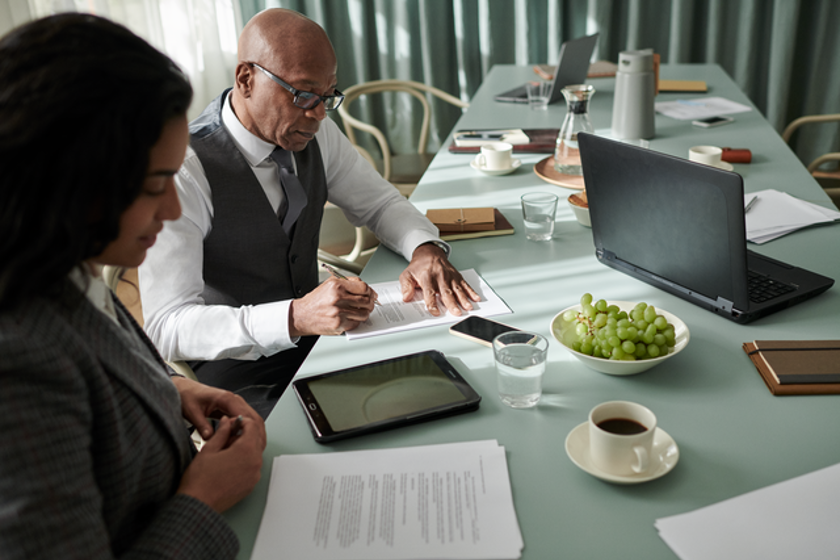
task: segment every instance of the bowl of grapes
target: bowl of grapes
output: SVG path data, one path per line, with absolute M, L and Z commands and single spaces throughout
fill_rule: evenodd
M 568 307 L 557 314 L 551 321 L 550 329 L 554 337 L 579 360 L 594 370 L 611 375 L 632 375 L 644 372 L 681 352 L 687 346 L 690 337 L 689 330 L 685 323 L 671 313 L 643 302 L 636 303 L 623 301 L 594 300 L 590 293 L 582 296 L 579 304 Z

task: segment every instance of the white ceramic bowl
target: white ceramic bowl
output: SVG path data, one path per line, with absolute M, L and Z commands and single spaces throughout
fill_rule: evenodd
M 585 208 L 577 205 L 572 202 L 571 198 L 567 199 L 570 208 L 571 207 L 576 218 L 579 223 L 587 227 L 591 227 L 591 223 L 589 211 L 589 207 Z
M 573 324 L 565 321 L 562 316 L 568 310 L 580 311 L 581 307 L 578 303 L 559 312 L 551 321 L 550 329 L 554 337 L 573 355 L 587 366 L 600 372 L 612 375 L 631 375 L 643 372 L 669 359 L 681 351 L 687 346 L 690 336 L 688 328 L 685 323 L 674 315 L 657 307 L 657 314 L 663 315 L 669 323 L 674 324 L 676 343 L 665 356 L 634 361 L 626 361 L 612 360 L 590 356 L 573 350 L 571 345 L 577 338 Z M 637 305 L 631 302 L 617 301 L 608 301 L 610 305 L 617 305 L 620 309 L 629 313 Z

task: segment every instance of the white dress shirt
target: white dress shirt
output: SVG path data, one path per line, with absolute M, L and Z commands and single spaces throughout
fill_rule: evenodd
M 165 360 L 211 360 L 229 358 L 253 360 L 296 346 L 289 332 L 289 311 L 291 300 L 236 307 L 220 305 L 206 305 L 200 295 L 204 291 L 203 270 L 203 242 L 212 227 L 213 210 L 212 193 L 198 156 L 189 147 L 184 163 L 175 178 L 183 214 L 177 221 L 168 221 L 138 272 L 146 332 Z M 439 240 L 437 229 L 366 161 L 362 158 L 336 125 L 327 117 L 316 135 L 324 164 L 329 201 L 340 207 L 355 226 L 367 225 L 383 244 L 410 260 L 413 251 L 421 244 Z M 276 213 L 284 198 L 275 164 L 268 158 L 275 146 L 259 139 L 241 125 L 227 101 L 222 108 L 222 122 L 250 166 Z

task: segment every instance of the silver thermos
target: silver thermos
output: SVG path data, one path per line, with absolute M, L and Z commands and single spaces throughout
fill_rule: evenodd
M 652 48 L 638 51 L 626 51 L 619 54 L 612 118 L 612 134 L 619 139 L 651 139 L 655 133 L 654 108 L 655 85 L 654 64 L 654 56 Z

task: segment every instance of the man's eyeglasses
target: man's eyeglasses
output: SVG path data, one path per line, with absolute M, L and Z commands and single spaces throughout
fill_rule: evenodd
M 326 111 L 331 111 L 336 109 L 340 106 L 344 99 L 344 95 L 336 89 L 334 95 L 326 96 L 321 96 L 311 92 L 300 91 L 288 84 L 272 73 L 259 65 L 255 63 L 248 63 L 252 66 L 257 68 L 267 76 L 285 89 L 292 93 L 294 97 L 293 102 L 295 106 L 304 109 L 314 109 L 319 103 L 323 102 Z

